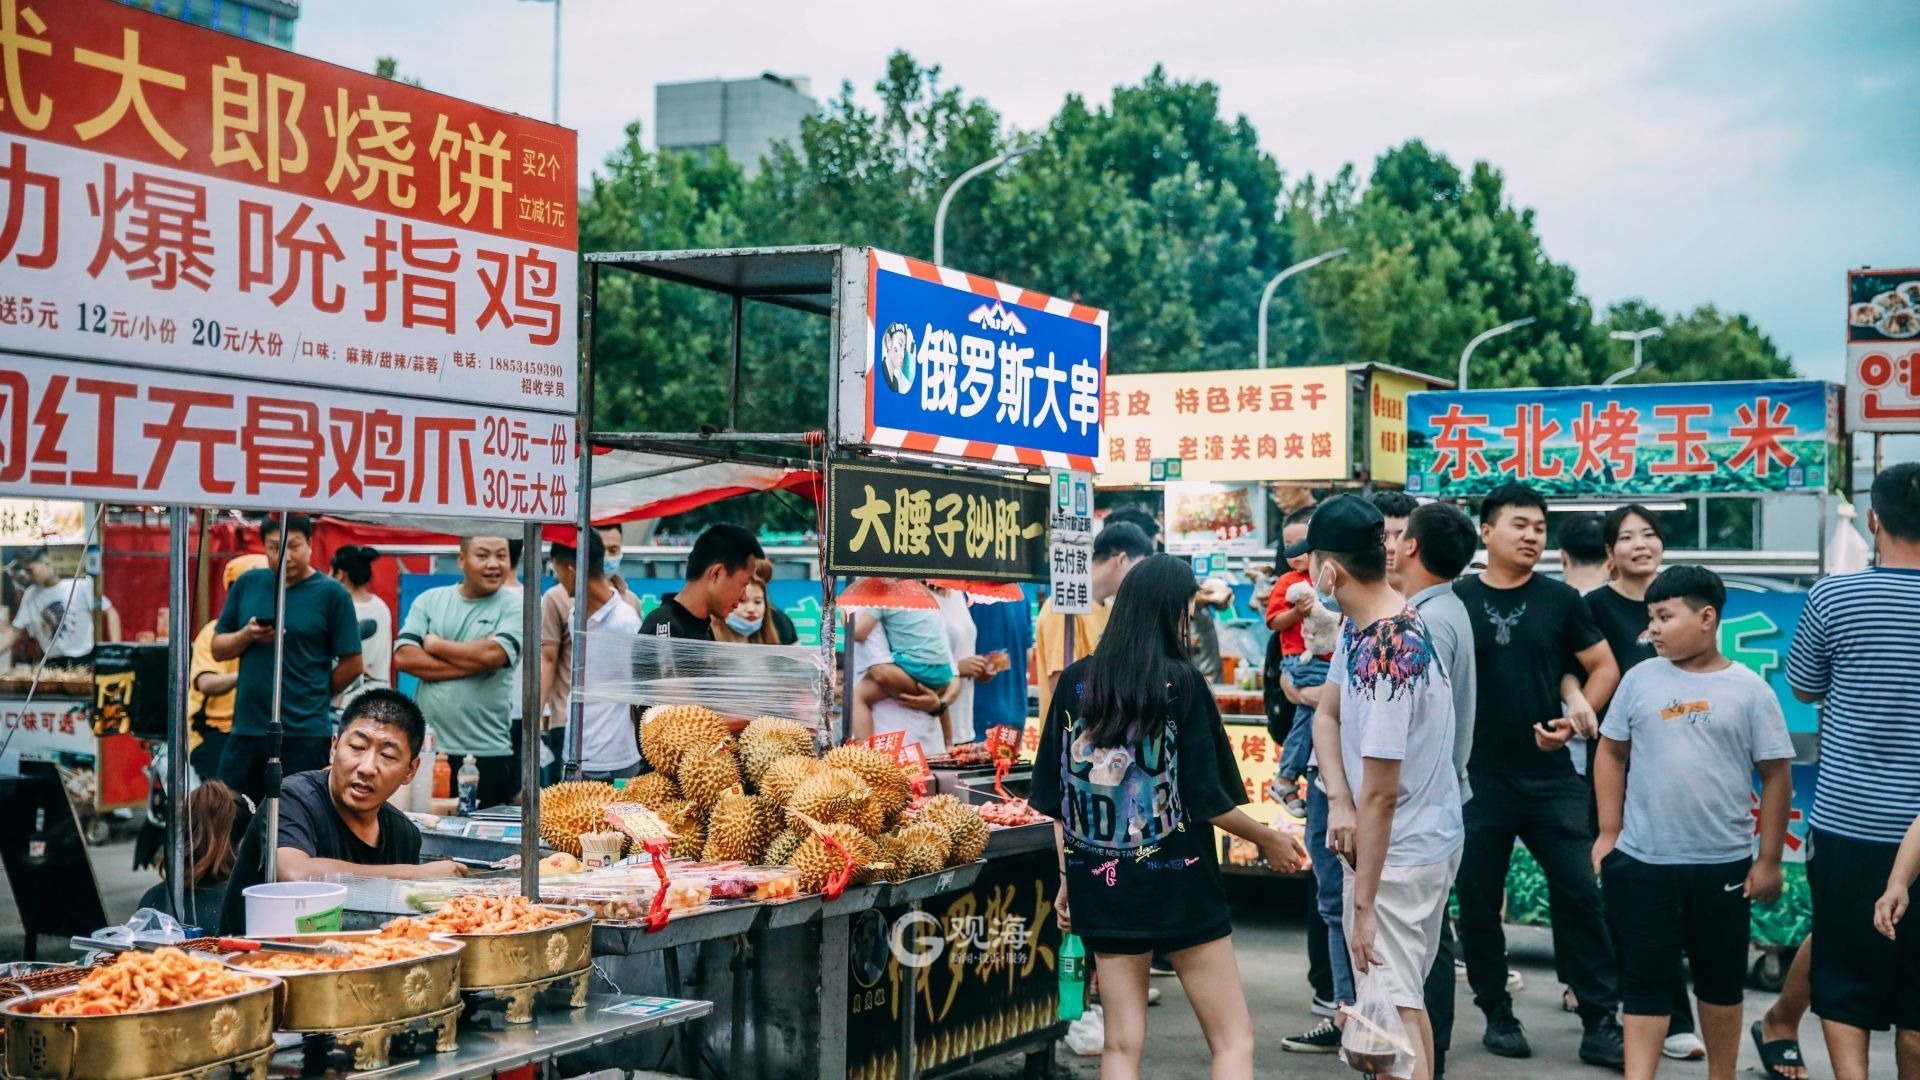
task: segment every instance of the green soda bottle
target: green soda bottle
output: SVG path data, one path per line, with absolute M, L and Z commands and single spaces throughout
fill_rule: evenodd
M 1059 953 L 1059 972 L 1058 1019 L 1068 1021 L 1079 1020 L 1084 1013 L 1086 974 L 1086 957 L 1084 945 L 1077 934 L 1064 933 Z

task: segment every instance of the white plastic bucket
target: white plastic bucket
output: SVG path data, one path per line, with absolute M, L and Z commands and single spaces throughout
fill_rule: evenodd
M 246 933 L 250 936 L 279 936 L 307 933 L 335 932 L 341 929 L 344 904 L 349 890 L 344 885 L 321 882 L 283 882 L 250 886 L 244 890 Z

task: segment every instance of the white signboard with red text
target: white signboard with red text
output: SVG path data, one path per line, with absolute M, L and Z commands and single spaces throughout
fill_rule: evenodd
M 1920 433 L 1920 269 L 1894 270 L 1866 269 L 1848 273 L 1847 404 L 1849 431 Z
M 572 509 L 547 476 L 571 458 L 577 384 L 575 135 L 569 131 L 102 0 L 4 0 L 0 16 L 0 424 L 0 489 L 15 493 L 342 511 L 388 508 L 472 516 L 568 518 Z M 564 460 L 553 464 L 522 430 L 565 443 Z M 405 483 L 385 464 L 405 461 Z

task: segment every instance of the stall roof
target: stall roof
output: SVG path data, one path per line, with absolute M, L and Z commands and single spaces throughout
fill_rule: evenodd
M 669 251 L 600 252 L 585 254 L 585 261 L 615 267 L 652 277 L 749 300 L 756 300 L 822 315 L 830 314 L 839 259 L 842 253 L 858 250 L 841 245 L 802 246 Z
M 785 463 L 771 457 L 745 462 L 710 456 L 624 449 L 599 449 L 594 464 L 593 519 L 598 525 L 671 516 L 731 497 L 755 492 L 797 490 L 818 499 L 820 474 L 803 463 Z M 334 519 L 374 529 L 394 530 L 439 537 L 499 534 L 503 528 L 517 531 L 519 526 L 495 520 L 397 514 Z M 570 541 L 575 529 L 571 524 L 547 525 L 548 538 Z

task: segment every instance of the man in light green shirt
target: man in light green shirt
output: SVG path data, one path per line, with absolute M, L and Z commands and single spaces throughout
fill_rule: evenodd
M 427 590 L 412 603 L 396 642 L 393 667 L 420 680 L 415 696 L 435 734 L 436 744 L 457 771 L 466 755 L 474 756 L 479 772 L 478 807 L 518 801 L 521 771 L 512 753 L 511 726 L 512 673 L 521 653 L 522 597 L 505 587 L 513 577 L 508 541 L 499 537 L 470 537 L 462 540 L 459 561 L 463 583 Z

